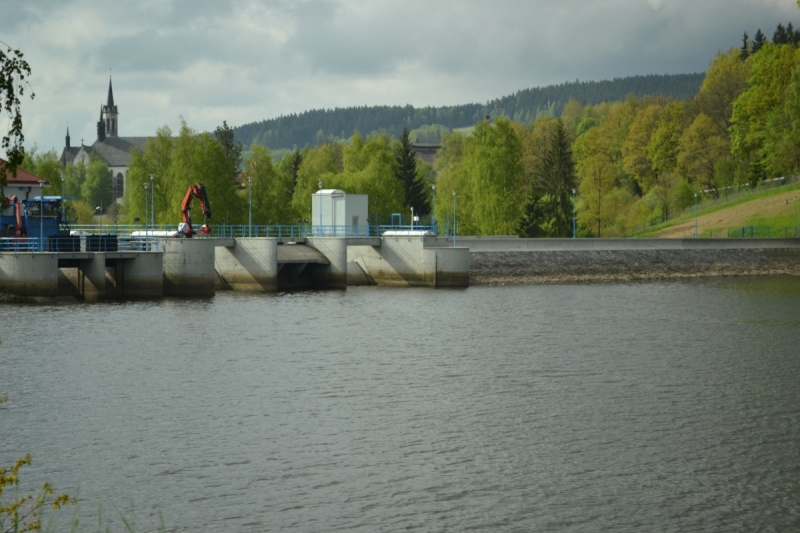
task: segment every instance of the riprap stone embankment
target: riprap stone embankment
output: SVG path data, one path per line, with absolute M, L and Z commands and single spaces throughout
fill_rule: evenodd
M 457 245 L 470 247 L 470 285 L 559 283 L 675 279 L 701 277 L 751 275 L 800 275 L 800 239 L 558 239 L 477 238 L 466 237 L 457 239 Z

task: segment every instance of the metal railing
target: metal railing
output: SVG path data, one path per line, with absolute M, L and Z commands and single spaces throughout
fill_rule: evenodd
M 11 238 L 0 238 L 0 252 L 52 252 L 69 253 L 92 252 L 163 252 L 167 238 L 161 237 L 136 237 L 113 235 L 87 234 L 83 235 L 48 237 L 42 239 L 35 237 Z
M 794 238 L 798 237 L 798 233 L 797 228 L 788 226 L 748 225 L 750 226 L 736 226 L 727 228 L 727 238 Z M 714 236 L 712 230 L 708 236 Z
M 308 225 L 304 224 L 284 225 L 239 225 L 221 224 L 212 226 L 212 233 L 208 235 L 194 234 L 193 238 L 259 238 L 297 239 L 309 237 L 380 237 L 386 231 L 429 231 L 436 232 L 437 227 L 425 225 L 399 225 L 395 224 L 367 225 Z M 178 237 L 177 224 L 138 225 L 134 224 L 82 225 L 73 224 L 70 228 L 73 235 L 87 236 L 92 235 L 106 235 L 131 236 L 135 231 L 137 235 L 154 239 L 165 238 L 165 233 Z

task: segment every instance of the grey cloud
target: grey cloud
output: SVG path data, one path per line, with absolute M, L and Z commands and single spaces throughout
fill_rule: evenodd
M 212 123 L 191 123 L 196 129 L 213 129 L 220 115 L 247 121 L 314 108 L 382 103 L 419 105 L 483 101 L 521 89 L 576 79 L 595 80 L 638 74 L 703 71 L 717 50 L 739 45 L 742 32 L 762 28 L 769 37 L 778 22 L 800 22 L 800 12 L 793 1 L 763 0 L 506 0 L 491 3 L 484 0 L 407 0 L 401 3 L 366 0 L 128 0 L 119 3 L 88 0 L 1 0 L 0 29 L 6 42 L 22 49 L 33 66 L 38 103 L 35 112 L 54 114 L 53 121 L 82 130 L 73 117 L 85 113 L 90 132 L 96 109 L 60 109 L 67 102 L 100 101 L 105 95 L 107 68 L 112 67 L 121 111 L 130 124 L 174 124 L 178 113 L 202 121 L 206 115 Z M 51 133 L 42 129 L 40 146 L 61 145 L 62 139 L 45 140 Z M 49 39 L 42 28 L 62 34 L 64 39 Z M 39 132 L 33 130 L 25 136 L 35 141 Z

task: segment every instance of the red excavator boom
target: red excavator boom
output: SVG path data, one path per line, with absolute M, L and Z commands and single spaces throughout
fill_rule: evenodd
M 205 188 L 202 182 L 189 187 L 182 203 L 182 208 L 181 212 L 183 221 L 187 224 L 187 229 L 183 236 L 188 237 L 192 237 L 195 232 L 192 226 L 190 212 L 192 199 L 197 198 L 200 202 L 204 217 L 204 223 L 200 229 L 200 233 L 205 235 L 211 233 L 211 229 L 207 223 L 212 217 L 212 215 Z
M 15 205 L 16 218 L 15 235 L 17 237 L 22 237 L 22 218 L 21 205 L 20 201 L 18 197 L 12 195 L 7 197 L 7 201 Z

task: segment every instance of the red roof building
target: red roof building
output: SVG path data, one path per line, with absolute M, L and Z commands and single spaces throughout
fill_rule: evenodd
M 0 158 L 0 173 L 4 173 L 8 184 L 4 186 L 0 186 L 0 192 L 4 198 L 11 196 L 15 196 L 21 200 L 38 196 L 42 194 L 42 189 L 39 182 L 43 181 L 43 187 L 48 187 L 50 184 L 22 168 L 17 168 L 16 177 L 11 175 L 6 166 L 6 161 Z M 0 203 L 0 214 L 7 216 L 13 215 L 14 211 L 12 206 L 8 205 L 3 210 L 3 205 Z

